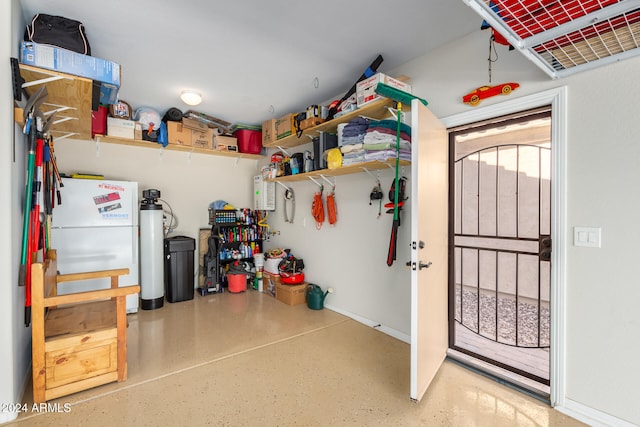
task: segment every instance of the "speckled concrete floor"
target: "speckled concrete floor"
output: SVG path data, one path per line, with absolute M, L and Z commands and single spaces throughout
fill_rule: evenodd
M 577 426 L 582 424 L 552 409 L 543 403 L 446 361 L 420 404 L 409 400 L 409 345 L 329 310 L 313 311 L 303 306 L 288 306 L 255 291 L 245 293 L 213 295 L 175 304 L 167 304 L 161 309 L 129 315 L 129 377 L 126 382 L 107 385 L 56 400 L 61 412 L 20 414 L 17 421 L 8 425 L 31 426 L 209 425 L 230 426 L 315 426 L 338 425 L 397 426 Z M 29 408 L 31 396 L 27 393 L 24 400 Z

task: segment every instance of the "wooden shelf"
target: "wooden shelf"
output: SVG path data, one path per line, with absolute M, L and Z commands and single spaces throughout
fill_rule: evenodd
M 25 82 L 25 89 L 30 97 L 42 85 L 46 85 L 48 95 L 44 104 L 39 108 L 44 112 L 59 110 L 54 119 L 54 124 L 48 129 L 54 138 L 66 137 L 72 139 L 78 139 L 90 141 L 103 142 L 149 148 L 163 148 L 159 143 L 98 135 L 92 138 L 92 106 L 93 80 L 27 65 L 19 63 L 20 73 Z M 176 151 L 190 152 L 220 156 L 250 159 L 262 159 L 264 155 L 257 155 L 222 151 L 170 144 L 165 149 Z M 17 107 L 14 111 L 14 120 L 22 126 L 22 110 Z
M 306 173 L 301 173 L 293 175 L 284 176 L 266 180 L 266 181 L 281 182 L 292 182 L 306 180 L 310 177 L 331 176 L 338 176 L 366 172 L 364 171 L 380 170 L 390 168 L 395 168 L 395 158 L 384 161 L 369 161 L 345 166 L 335 169 L 326 169 L 318 170 Z M 400 166 L 410 166 L 411 162 L 404 160 L 400 160 Z
M 336 132 L 338 124 L 345 123 L 356 117 L 366 117 L 372 119 L 379 120 L 387 116 L 391 117 L 390 113 L 388 109 L 394 106 L 394 101 L 387 98 L 382 98 L 358 109 L 345 114 L 339 117 L 316 126 L 305 130 L 299 139 L 295 134 L 275 141 L 264 146 L 268 148 L 290 148 L 309 143 L 312 141 L 308 136 L 316 136 L 321 132 Z M 395 168 L 395 157 L 384 161 L 368 161 L 349 165 L 334 169 L 325 169 L 293 175 L 284 176 L 267 180 L 275 182 L 292 182 L 306 180 L 311 177 L 312 178 L 323 176 L 336 176 L 345 175 L 389 168 Z M 411 162 L 404 160 L 400 160 L 400 166 L 410 166 Z
M 355 110 L 311 128 L 304 130 L 300 138 L 295 134 L 285 137 L 264 145 L 266 148 L 275 148 L 279 147 L 286 148 L 290 148 L 306 144 L 311 142 L 310 137 L 315 137 L 321 132 L 335 132 L 338 124 L 345 123 L 354 118 L 361 116 L 378 119 L 389 114 L 388 107 L 394 106 L 394 101 L 386 97 Z
M 48 96 L 41 108 L 44 113 L 54 110 L 63 109 L 56 114 L 54 121 L 60 123 L 54 123 L 49 130 L 54 137 L 70 136 L 81 139 L 91 139 L 91 123 L 93 80 L 27 65 L 19 63 L 20 73 L 26 83 L 25 89 L 30 97 L 43 83 L 47 88 Z M 20 122 L 23 118 L 15 116 L 15 121 Z
M 259 160 L 266 157 L 260 154 L 252 154 L 232 152 L 207 149 L 190 146 L 185 146 L 173 144 L 168 144 L 164 149 L 174 151 L 197 153 L 211 155 Z M 102 142 L 125 145 L 147 148 L 163 149 L 163 145 L 156 142 L 113 137 L 99 135 L 95 135 L 94 139 L 97 142 Z

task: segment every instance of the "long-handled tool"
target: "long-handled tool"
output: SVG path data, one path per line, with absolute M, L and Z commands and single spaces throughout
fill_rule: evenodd
M 32 186 L 30 220 L 29 224 L 27 248 L 27 256 L 25 265 L 26 271 L 25 280 L 26 284 L 25 295 L 25 326 L 29 326 L 31 321 L 31 265 L 34 260 L 40 247 L 45 251 L 45 245 L 43 242 L 45 235 L 42 229 L 44 222 L 45 213 L 43 208 L 44 202 L 44 164 L 43 166 L 45 139 L 50 127 L 53 122 L 53 115 L 47 120 L 41 111 L 38 109 L 33 112 L 36 120 L 36 147 L 33 171 L 31 173 L 33 180 Z
M 389 248 L 387 259 L 387 265 L 391 266 L 396 258 L 397 239 L 397 235 L 399 224 L 399 207 L 398 209 L 399 197 L 399 156 L 400 130 L 402 110 L 402 102 L 397 102 L 397 125 L 396 148 L 394 192 L 393 215 L 392 231 L 391 232 Z
M 402 103 L 410 104 L 413 99 L 419 99 L 426 107 L 427 101 L 405 92 L 379 82 L 375 90 L 377 94 L 391 99 L 397 102 L 397 120 L 396 143 L 395 174 L 393 217 L 393 221 L 387 260 L 387 265 L 391 267 L 396 258 L 397 234 L 400 220 L 399 219 L 399 172 L 400 150 L 401 129 Z
M 43 162 L 44 140 L 42 137 L 42 124 L 41 117 L 37 117 L 38 129 L 38 133 L 36 142 L 35 165 L 33 174 L 32 195 L 29 230 L 28 243 L 27 247 L 25 305 L 25 326 L 29 326 L 31 319 L 31 267 L 35 255 L 39 248 L 41 240 L 41 234 L 42 220 L 41 216 L 43 199 L 42 187 L 43 173 Z
M 29 230 L 29 221 L 31 213 L 32 189 L 35 159 L 36 139 L 36 127 L 33 123 L 35 116 L 34 112 L 39 110 L 39 106 L 44 102 L 48 93 L 45 85 L 38 89 L 28 100 L 23 113 L 23 120 L 25 124 L 24 132 L 27 136 L 28 142 L 28 156 L 25 183 L 25 188 L 23 218 L 23 229 L 22 240 L 21 263 L 19 273 L 19 286 L 25 286 L 27 271 L 26 265 L 28 252 Z
M 363 80 L 372 76 L 376 73 L 377 69 L 383 61 L 383 57 L 379 54 L 376 58 L 364 72 L 356 81 L 354 84 L 340 100 L 334 101 L 329 109 L 327 119 L 331 120 L 338 111 L 338 107 L 345 101 L 351 97 L 356 91 L 357 83 Z

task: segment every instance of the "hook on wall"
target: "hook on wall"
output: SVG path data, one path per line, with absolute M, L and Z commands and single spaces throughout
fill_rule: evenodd
M 281 150 L 286 156 L 291 157 L 291 156 L 285 149 L 280 146 L 277 146 L 277 148 Z
M 290 188 L 288 187 L 284 184 L 278 181 L 274 181 L 278 184 L 283 187 L 286 191 L 290 191 Z
M 362 167 L 360 168 L 375 180 L 379 183 L 380 181 L 380 172 L 378 169 L 376 172 L 376 176 L 374 176 L 366 167 Z
M 326 177 L 324 175 L 320 174 L 320 177 L 324 180 L 331 185 L 332 185 L 332 189 L 335 190 L 336 186 L 336 180 L 335 176 L 331 177 L 333 178 L 333 181 L 331 181 Z
M 78 133 L 73 132 L 69 132 L 55 138 L 56 142 L 57 141 L 69 138 L 77 134 Z M 57 132 L 59 131 L 51 130 L 49 131 L 52 132 Z
M 308 178 L 313 182 L 320 188 L 320 192 L 322 192 L 324 188 L 323 184 L 319 182 L 315 179 L 313 177 L 309 176 Z

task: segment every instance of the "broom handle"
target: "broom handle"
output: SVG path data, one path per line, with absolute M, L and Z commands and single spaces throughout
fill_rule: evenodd
M 399 161 L 400 145 L 401 123 L 401 117 L 402 103 L 397 101 L 397 124 L 396 147 L 395 172 L 394 202 L 394 220 L 398 220 L 399 215 L 398 210 L 399 184 L 398 180 L 399 178 Z

